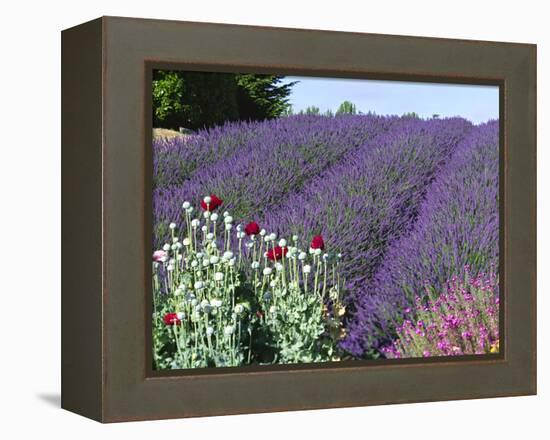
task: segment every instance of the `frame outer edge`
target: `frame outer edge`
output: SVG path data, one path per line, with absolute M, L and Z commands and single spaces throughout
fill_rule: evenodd
M 143 251 L 134 239 L 143 229 L 129 215 L 140 215 L 143 204 L 140 198 L 142 163 L 127 155 L 142 139 L 141 114 L 135 99 L 143 93 L 139 88 L 140 80 L 135 72 L 140 60 L 159 54 L 159 59 L 175 62 L 181 58 L 196 64 L 194 44 L 217 50 L 205 59 L 205 64 L 224 64 L 245 65 L 238 60 L 252 61 L 269 68 L 281 67 L 274 32 L 281 31 L 282 41 L 299 32 L 301 41 L 307 42 L 306 37 L 328 37 L 322 30 L 308 35 L 308 30 L 248 27 L 247 31 L 260 37 L 272 53 L 254 52 L 254 45 L 241 52 L 225 49 L 244 39 L 244 26 L 207 24 L 105 17 L 108 40 L 104 34 L 103 71 L 103 101 L 104 144 L 102 168 L 103 190 L 103 275 L 102 356 L 102 420 L 110 422 L 150 419 L 261 412 L 379 404 L 524 395 L 536 393 L 536 330 L 534 322 L 521 321 L 522 335 L 530 335 L 530 350 L 517 350 L 518 344 L 511 344 L 514 356 L 494 362 L 432 363 L 427 370 L 419 364 L 369 367 L 376 379 L 355 369 L 338 368 L 315 372 L 318 383 L 314 382 L 306 371 L 268 371 L 264 373 L 177 377 L 169 377 L 158 380 L 143 380 L 140 348 L 134 347 L 141 339 L 142 303 L 134 298 L 126 309 L 120 306 L 128 297 L 124 292 L 141 289 L 143 279 L 136 274 L 136 262 L 142 258 Z M 434 77 L 447 78 L 454 75 L 456 82 L 466 82 L 474 74 L 492 80 L 510 78 L 521 90 L 513 99 L 528 112 L 519 115 L 521 110 L 509 108 L 511 119 L 530 134 L 524 144 L 513 134 L 509 140 L 516 153 L 528 155 L 528 159 L 512 165 L 521 173 L 536 170 L 536 122 L 530 123 L 536 115 L 536 82 L 536 46 L 456 40 L 457 56 L 447 58 L 445 50 L 454 40 L 442 39 L 374 35 L 370 34 L 370 52 L 379 46 L 390 46 L 390 54 L 378 58 L 379 72 L 389 71 L 400 77 L 408 74 L 401 58 L 389 56 L 403 46 L 419 51 L 427 47 L 434 56 L 430 63 L 414 61 L 411 70 L 417 79 L 429 80 L 436 65 Z M 529 211 L 516 219 L 527 236 L 521 247 L 529 258 L 516 270 L 523 271 L 526 306 L 517 310 L 520 318 L 536 318 L 536 271 L 531 266 L 536 260 L 536 210 L 535 175 L 529 175 L 519 180 L 519 194 L 530 199 L 522 205 Z M 245 385 L 254 385 L 254 391 L 267 384 L 287 391 L 288 397 L 267 403 L 248 389 L 252 398 L 246 405 L 229 397 L 236 390 L 246 389 Z M 185 27 L 197 40 L 186 41 L 182 48 L 174 48 L 173 42 L 180 38 Z M 311 72 L 329 70 L 325 65 L 318 65 L 319 56 L 311 56 L 315 67 L 303 67 Z M 409 381 L 412 377 L 430 386 L 425 390 L 416 388 Z M 338 380 L 343 379 L 337 400 L 326 390 L 337 389 Z M 331 37 L 341 40 L 349 39 L 349 33 L 330 33 Z M 496 66 L 488 66 L 485 54 L 498 61 Z M 462 69 L 453 58 L 457 58 L 470 68 Z M 384 384 L 389 388 L 382 393 L 379 388 Z M 349 71 L 344 61 L 342 72 Z M 380 394 L 395 396 L 381 399 Z M 121 264 L 114 271 L 113 263 Z M 317 386 L 324 379 L 325 387 Z M 348 394 L 341 393 L 342 385 Z M 477 383 L 481 391 L 474 391 Z
M 102 166 L 101 161 L 102 125 L 102 19 L 97 19 L 61 32 L 62 59 L 61 63 L 62 81 L 61 140 L 62 180 L 62 234 L 61 314 L 62 318 L 61 345 L 61 408 L 98 421 L 103 419 L 103 394 L 102 390 L 103 374 L 102 337 L 102 285 L 101 281 L 102 255 L 101 223 L 102 213 Z

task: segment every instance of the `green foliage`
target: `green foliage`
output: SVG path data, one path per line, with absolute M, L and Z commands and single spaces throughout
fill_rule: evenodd
M 320 111 L 319 107 L 313 106 L 308 106 L 305 110 L 301 110 L 300 113 L 300 114 L 311 115 L 320 115 Z
M 152 92 L 153 98 L 153 117 L 155 122 L 155 126 L 167 126 L 161 123 L 163 122 L 169 126 L 173 123 L 173 116 L 182 112 L 184 107 L 182 102 L 183 98 L 184 86 L 183 78 L 174 72 L 164 71 L 157 71 L 153 83 Z
M 152 284 L 153 294 L 153 369 L 171 369 L 238 366 L 256 364 L 277 364 L 339 361 L 344 354 L 337 344 L 345 335 L 343 321 L 346 311 L 343 301 L 343 284 L 339 272 L 340 258 L 334 254 L 307 254 L 296 246 L 270 246 L 268 241 L 252 239 L 246 243 L 247 251 L 243 251 L 242 237 L 231 228 L 224 227 L 221 231 L 212 214 L 202 223 L 194 219 L 188 206 L 184 223 L 177 237 L 175 223 L 168 226 L 172 238 L 154 256 Z M 277 248 L 282 252 L 277 258 L 262 257 L 265 249 L 274 256 Z M 229 224 L 232 217 L 228 214 L 222 223 Z M 300 238 L 293 239 L 296 245 Z
M 220 124 L 227 120 L 237 120 L 239 115 L 235 97 L 237 87 L 235 83 L 233 74 L 219 73 L 155 71 L 153 81 L 153 108 L 154 126 L 176 129 L 183 127 L 190 129 L 195 129 Z
M 296 82 L 280 85 L 284 76 L 268 75 L 242 74 L 237 74 L 235 77 L 238 87 L 237 92 L 237 100 L 239 111 L 239 118 L 242 120 L 260 120 L 276 118 L 283 115 L 288 108 L 288 98 L 292 87 Z
M 294 115 L 294 110 L 292 105 L 290 104 L 289 103 L 285 111 L 284 110 L 281 116 L 290 116 Z
M 289 113 L 288 96 L 294 83 L 280 84 L 284 77 L 272 75 L 266 75 L 156 70 L 153 76 L 153 126 L 177 129 L 184 127 L 192 130 L 220 125 L 227 121 L 242 120 L 261 120 L 275 118 Z
M 339 107 L 336 112 L 337 115 L 344 114 L 357 114 L 357 110 L 356 105 L 349 101 L 344 101 Z
M 415 112 L 407 112 L 409 113 L 404 113 L 402 116 L 403 118 L 407 118 L 420 119 L 420 116 Z

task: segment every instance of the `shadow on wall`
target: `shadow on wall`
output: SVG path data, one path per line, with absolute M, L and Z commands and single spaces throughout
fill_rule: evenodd
M 61 407 L 61 397 L 59 393 L 40 393 L 36 395 L 36 397 L 44 402 L 49 405 L 52 406 L 59 408 Z

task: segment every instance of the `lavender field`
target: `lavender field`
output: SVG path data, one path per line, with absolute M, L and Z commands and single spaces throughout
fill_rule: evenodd
M 498 220 L 499 126 L 497 121 L 476 125 L 462 118 L 427 118 L 344 114 L 335 116 L 296 115 L 257 122 L 232 122 L 187 136 L 154 140 L 153 236 L 154 344 L 155 368 L 186 368 L 361 359 L 498 353 Z

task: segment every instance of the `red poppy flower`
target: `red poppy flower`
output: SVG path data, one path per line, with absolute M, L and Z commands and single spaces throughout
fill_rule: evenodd
M 163 318 L 164 324 L 167 325 L 177 325 L 181 324 L 181 320 L 178 317 L 177 313 L 167 313 Z
M 260 227 L 257 222 L 251 221 L 253 222 L 248 223 L 245 228 L 244 230 L 245 232 L 248 236 L 253 235 L 258 235 L 260 232 Z
M 324 241 L 322 235 L 316 235 L 318 236 L 314 236 L 311 242 L 310 247 L 313 249 L 319 249 L 323 250 L 325 246 L 324 243 Z
M 262 318 L 263 317 L 263 313 L 262 312 L 258 310 L 256 313 L 256 315 L 258 318 Z
M 213 194 L 211 194 L 210 197 L 211 199 L 209 204 L 207 204 L 204 200 L 201 200 L 200 204 L 203 210 L 209 211 L 213 211 L 214 210 L 223 204 L 223 201 Z
M 288 251 L 288 247 L 284 247 L 276 246 L 276 247 L 267 251 L 267 257 L 272 261 L 276 261 L 281 259 L 286 255 Z

